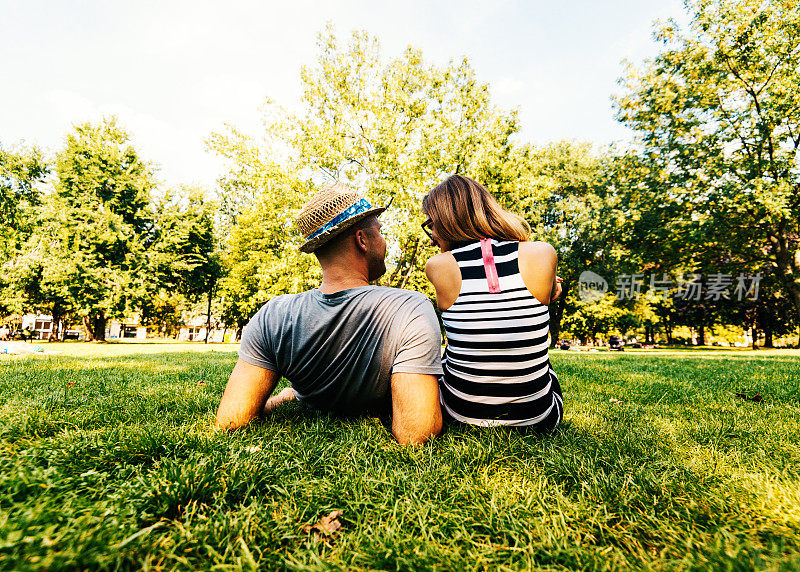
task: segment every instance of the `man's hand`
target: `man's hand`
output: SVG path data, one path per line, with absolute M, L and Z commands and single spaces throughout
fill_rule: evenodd
M 392 431 L 399 444 L 421 444 L 431 437 L 440 434 L 442 427 L 442 416 L 439 398 L 438 382 L 436 377 L 432 375 L 404 373 L 394 373 L 391 377 L 391 387 L 393 415 L 392 420 Z
M 267 401 L 263 411 L 264 415 L 270 413 L 276 410 L 282 404 L 295 400 L 296 398 L 294 390 L 290 387 L 284 389 L 278 394 L 269 398 Z
M 263 411 L 268 398 L 275 388 L 280 378 L 278 373 L 246 363 L 240 359 L 237 363 L 228 382 L 216 415 L 216 425 L 221 428 L 229 430 L 240 428 L 261 415 Z

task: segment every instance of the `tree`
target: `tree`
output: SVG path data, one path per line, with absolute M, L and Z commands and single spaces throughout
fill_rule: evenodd
M 598 333 L 605 333 L 615 327 L 620 319 L 628 313 L 618 305 L 615 296 L 610 293 L 597 300 L 591 301 L 575 300 L 574 309 L 564 317 L 564 325 L 567 330 L 576 336 L 585 344 L 588 340 L 596 341 Z
M 551 343 L 554 347 L 559 339 L 562 319 L 565 313 L 579 310 L 574 288 L 583 269 L 607 270 L 602 253 L 609 252 L 607 241 L 609 234 L 606 227 L 614 223 L 614 219 L 603 216 L 605 187 L 598 184 L 602 173 L 602 163 L 589 144 L 561 141 L 537 148 L 527 146 L 516 149 L 510 154 L 507 169 L 518 174 L 516 180 L 499 182 L 494 192 L 504 207 L 523 216 L 531 225 L 533 238 L 549 242 L 556 248 L 559 258 L 558 275 L 563 279 L 561 298 L 551 307 L 550 322 Z
M 87 124 L 77 125 L 73 133 L 69 134 L 56 162 L 57 184 L 41 213 L 37 232 L 29 240 L 24 258 L 28 261 L 30 284 L 35 286 L 34 302 L 49 302 L 55 323 L 67 307 L 83 320 L 89 337 L 104 341 L 107 318 L 121 316 L 133 310 L 140 294 L 136 290 L 147 270 L 144 252 L 152 242 L 153 221 L 149 210 L 150 192 L 154 185 L 151 171 L 129 144 L 129 138 L 112 117 L 97 125 Z
M 41 203 L 41 192 L 37 185 L 49 174 L 49 168 L 40 150 L 36 147 L 14 151 L 7 151 L 0 146 L 0 216 L 4 223 L 5 231 L 2 238 L 6 242 L 9 238 L 9 231 L 17 231 L 25 222 L 31 208 Z
M 420 228 L 422 196 L 449 173 L 465 173 L 491 186 L 495 183 L 507 185 L 518 176 L 506 166 L 512 150 L 512 137 L 519 129 L 516 112 L 502 113 L 491 104 L 489 85 L 479 81 L 467 59 L 440 67 L 426 63 L 419 50 L 408 48 L 401 56 L 388 60 L 382 57 L 377 40 L 362 32 L 354 32 L 347 47 L 340 45 L 332 29 L 328 28 L 319 38 L 320 51 L 316 66 L 302 69 L 305 110 L 292 122 L 290 142 L 297 168 L 311 168 L 318 179 L 340 180 L 362 189 L 373 203 L 385 204 L 392 200 L 392 209 L 384 218 L 394 268 L 383 281 L 391 286 L 406 287 L 413 283 L 426 283 L 422 269 L 431 251 Z
M 361 31 L 353 34 L 347 46 L 341 46 L 330 27 L 319 38 L 320 52 L 315 66 L 302 70 L 303 108 L 298 116 L 274 120 L 268 114 L 263 145 L 233 130 L 211 137 L 210 146 L 230 161 L 231 172 L 222 179 L 219 190 L 225 218 L 231 228 L 225 256 L 230 269 L 223 292 L 227 316 L 241 326 L 258 306 L 274 295 L 299 291 L 314 285 L 320 274 L 313 258 L 295 251 L 301 240 L 294 226 L 294 216 L 316 188 L 327 181 L 339 180 L 362 190 L 373 204 L 384 205 L 391 201 L 391 209 L 382 216 L 389 246 L 389 270 L 382 283 L 433 293 L 422 270 L 432 252 L 422 231 L 421 196 L 448 174 L 453 172 L 468 173 L 477 179 L 507 186 L 517 177 L 508 160 L 512 153 L 512 136 L 518 129 L 516 114 L 499 112 L 492 106 L 488 85 L 478 81 L 467 60 L 438 67 L 424 62 L 420 51 L 410 48 L 394 60 L 382 58 L 378 42 Z
M 321 275 L 315 260 L 297 250 L 303 240 L 293 225 L 297 214 L 313 190 L 313 185 L 302 180 L 296 171 L 289 167 L 282 167 L 271 160 L 271 147 L 263 148 L 247 136 L 233 130 L 226 134 L 215 134 L 209 142 L 210 147 L 227 160 L 230 170 L 219 182 L 220 202 L 225 206 L 219 223 L 226 238 L 221 243 L 221 262 L 227 273 L 221 281 L 222 315 L 224 323 L 236 325 L 237 336 L 254 312 L 273 296 L 304 291 L 317 284 Z M 278 130 L 279 126 L 271 125 L 272 129 Z
M 675 226 L 682 227 L 701 240 L 685 243 L 679 252 L 689 259 L 700 244 L 707 255 L 735 257 L 744 264 L 767 264 L 774 269 L 800 317 L 800 171 L 797 164 L 800 145 L 800 8 L 794 0 L 694 0 L 687 3 L 692 15 L 691 25 L 684 32 L 671 22 L 661 26 L 656 35 L 666 49 L 639 70 L 630 68 L 625 81 L 626 94 L 616 101 L 620 119 L 638 133 L 643 155 L 661 171 L 667 184 L 653 191 L 659 199 L 685 207 L 672 218 Z
M 154 219 L 152 244 L 146 253 L 149 271 L 145 274 L 141 289 L 142 295 L 138 303 L 143 323 L 150 325 L 157 325 L 162 333 L 175 332 L 180 324 L 184 310 L 205 295 L 207 303 L 207 342 L 211 319 L 211 305 L 223 272 L 221 263 L 215 224 L 217 204 L 207 199 L 204 190 L 193 188 L 181 188 L 168 191 L 153 204 Z
M 0 275 L 0 315 L 21 311 L 21 298 L 11 278 L 15 271 L 17 258 L 23 245 L 34 230 L 36 213 L 36 208 L 40 205 L 42 196 L 39 187 L 49 172 L 49 168 L 41 152 L 37 148 L 6 150 L 0 147 L 0 219 L 4 222 L 0 236 L 0 267 L 3 271 Z

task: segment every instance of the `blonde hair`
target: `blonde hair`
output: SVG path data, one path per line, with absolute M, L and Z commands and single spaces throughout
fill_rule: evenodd
M 498 240 L 527 241 L 531 231 L 530 226 L 521 216 L 504 210 L 487 189 L 473 179 L 459 175 L 452 175 L 435 187 L 424 196 L 422 202 L 422 212 L 437 225 L 437 231 L 441 238 L 450 242 L 460 242 L 485 238 L 493 238 Z

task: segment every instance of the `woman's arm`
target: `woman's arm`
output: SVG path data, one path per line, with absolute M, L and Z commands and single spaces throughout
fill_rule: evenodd
M 455 303 L 459 295 L 461 287 L 461 275 L 458 264 L 453 255 L 448 252 L 444 252 L 430 258 L 426 264 L 425 269 L 426 275 L 436 291 L 437 305 L 441 311 L 446 310 Z
M 557 282 L 556 272 L 557 264 L 557 255 L 555 250 L 549 243 L 538 242 L 520 242 L 519 247 L 519 268 L 524 282 L 530 293 L 542 304 L 548 305 L 557 298 L 560 293 L 560 286 Z

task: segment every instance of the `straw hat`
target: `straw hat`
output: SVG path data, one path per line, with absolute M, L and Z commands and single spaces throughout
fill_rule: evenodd
M 299 248 L 302 252 L 310 253 L 345 230 L 367 217 L 380 214 L 386 210 L 384 207 L 374 207 L 356 191 L 339 182 L 335 182 L 326 186 L 314 194 L 298 214 L 297 225 L 301 233 L 306 240 Z

